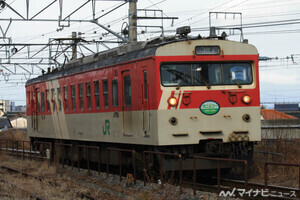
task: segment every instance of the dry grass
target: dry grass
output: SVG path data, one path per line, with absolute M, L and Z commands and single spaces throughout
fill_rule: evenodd
M 290 140 L 279 139 L 275 141 L 264 141 L 260 142 L 255 148 L 256 151 L 262 151 L 280 154 L 284 155 L 282 156 L 269 154 L 255 153 L 254 158 L 254 165 L 252 169 L 256 174 L 255 178 L 261 182 L 263 182 L 264 174 L 264 164 L 267 162 L 275 162 L 296 163 L 300 163 L 300 139 Z M 269 166 L 268 166 L 268 170 L 269 180 L 270 184 L 293 187 L 298 187 L 299 175 L 299 169 L 296 167 Z M 285 157 L 283 161 L 283 156 Z
M 14 130 L 8 130 L 10 131 L 6 131 L 0 132 L 0 139 L 13 140 L 25 141 L 29 141 L 29 139 L 26 132 L 22 131 Z
M 14 130 L 8 130 L 10 131 L 6 131 L 0 132 L 0 147 L 4 148 L 7 145 L 8 148 L 23 148 L 23 143 L 24 145 L 24 149 L 28 149 L 30 148 L 29 143 L 30 140 L 26 132 L 22 131 Z M 23 142 L 24 140 L 24 144 Z

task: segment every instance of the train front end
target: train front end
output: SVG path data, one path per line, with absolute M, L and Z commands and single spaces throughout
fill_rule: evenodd
M 217 157 L 226 157 L 252 160 L 253 152 L 253 144 L 261 139 L 260 120 L 260 106 L 259 89 L 258 66 L 258 53 L 255 47 L 249 44 L 224 40 L 208 39 L 206 40 L 190 40 L 173 43 L 162 46 L 157 49 L 155 57 L 157 69 L 160 75 L 157 78 L 159 95 L 159 102 L 157 114 L 158 122 L 158 140 L 159 146 L 174 152 L 180 153 L 190 159 L 192 155 L 210 156 Z

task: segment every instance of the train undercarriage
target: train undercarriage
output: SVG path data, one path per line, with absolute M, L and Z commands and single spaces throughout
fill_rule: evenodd
M 40 151 L 42 155 L 46 156 L 47 149 L 50 149 L 51 159 L 53 160 L 59 158 L 71 164 L 69 165 L 77 166 L 78 162 L 83 163 L 89 162 L 94 163 L 100 161 L 101 165 L 106 165 L 108 161 L 110 165 L 119 165 L 121 160 L 122 166 L 132 167 L 135 159 L 135 163 L 138 168 L 150 167 L 159 168 L 161 167 L 166 171 L 177 171 L 181 169 L 184 170 L 193 170 L 193 157 L 195 156 L 215 158 L 227 158 L 232 159 L 247 160 L 249 166 L 253 162 L 254 142 L 239 142 L 223 143 L 222 140 L 202 140 L 197 144 L 191 145 L 161 146 L 139 145 L 125 144 L 105 143 L 85 141 L 65 140 L 58 140 L 46 138 L 35 138 L 31 137 L 32 149 Z M 217 161 L 202 159 L 196 159 L 196 170 L 213 169 L 217 169 Z M 231 162 L 220 162 L 221 168 L 230 168 L 232 164 Z M 181 157 L 182 161 L 182 166 L 179 161 Z M 132 153 L 134 149 L 134 160 Z

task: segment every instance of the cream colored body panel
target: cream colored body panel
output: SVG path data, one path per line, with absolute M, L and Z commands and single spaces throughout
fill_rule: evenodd
M 143 111 L 130 111 L 133 120 L 127 122 L 126 127 L 131 126 L 132 132 L 127 132 L 123 133 L 122 128 L 122 112 L 119 112 L 119 117 L 113 116 L 116 114 L 112 112 L 102 113 L 97 113 L 75 114 L 64 115 L 63 112 L 54 115 L 38 116 L 39 125 L 38 130 L 34 130 L 30 126 L 28 132 L 30 137 L 35 137 L 50 138 L 70 140 L 77 140 L 101 142 L 118 143 L 122 143 L 148 145 L 158 145 L 157 132 L 157 111 L 150 111 L 150 121 L 151 129 L 145 134 L 143 126 Z M 109 134 L 105 128 L 105 120 L 109 120 Z M 32 117 L 28 117 L 29 123 L 31 123 Z M 107 132 L 104 134 L 104 129 Z
M 221 55 L 257 55 L 258 53 L 257 49 L 253 46 L 248 44 L 232 41 L 216 40 L 208 39 L 210 40 L 192 40 L 180 42 L 173 43 L 159 47 L 156 52 L 156 56 L 184 56 L 193 55 L 195 51 L 195 46 L 220 46 Z
M 249 141 L 261 141 L 260 118 L 260 107 L 246 107 L 224 108 L 221 107 L 219 112 L 217 114 L 209 116 L 204 114 L 198 109 L 158 110 L 158 137 L 159 145 L 168 145 L 171 143 L 175 145 L 186 144 L 198 144 L 200 140 L 205 140 L 208 138 L 221 139 L 225 142 L 229 142 L 229 135 L 235 131 L 239 132 L 248 131 Z M 178 123 L 176 125 L 172 125 L 168 122 L 171 117 L 175 117 L 178 119 Z M 242 116 L 247 113 L 251 116 L 251 121 L 247 122 L 243 121 Z M 217 132 L 221 131 L 223 134 L 201 134 L 200 131 L 207 132 Z M 184 134 L 186 136 L 175 136 L 173 134 L 177 135 Z
M 198 109 L 186 109 L 168 110 L 150 111 L 151 129 L 145 136 L 143 129 L 143 122 L 142 111 L 133 111 L 132 114 L 134 121 L 132 125 L 132 133 L 122 133 L 122 121 L 121 117 L 117 118 L 113 117 L 114 113 L 101 113 L 68 115 L 63 118 L 68 126 L 69 131 L 68 135 L 60 130 L 65 130 L 62 122 L 58 122 L 58 116 L 39 116 L 39 131 L 30 130 L 30 137 L 40 137 L 62 139 L 91 141 L 121 143 L 137 144 L 152 145 L 169 145 L 198 144 L 200 140 L 205 140 L 208 138 L 221 139 L 225 142 L 230 142 L 228 136 L 235 131 L 239 132 L 248 131 L 248 136 L 250 141 L 259 141 L 261 138 L 260 122 L 259 113 L 260 107 L 245 107 L 241 108 L 237 107 L 235 108 L 221 108 L 217 114 L 211 116 L 205 115 Z M 105 120 L 110 120 L 110 127 L 109 134 L 104 135 L 103 130 L 105 127 Z M 170 117 L 175 117 L 179 120 L 177 125 L 171 125 L 169 122 Z M 243 121 L 242 116 L 247 113 L 251 116 L 251 121 L 247 122 Z M 201 134 L 200 131 L 209 132 L 217 132 L 221 130 L 222 134 Z M 187 136 L 175 136 L 172 134 L 187 134 Z M 30 124 L 31 119 L 30 116 L 28 119 Z
M 52 115 L 51 115 L 49 120 L 51 119 L 53 125 L 53 129 L 55 133 L 56 136 L 60 138 L 68 138 L 70 135 L 67 121 L 66 116 L 63 108 L 60 112 L 57 105 L 58 104 L 54 104 L 56 105 L 55 112 L 53 106 L 54 106 L 52 102 L 51 103 L 52 93 L 51 95 L 47 97 L 49 102 L 50 102 L 50 108 Z M 58 80 L 53 80 L 45 83 L 51 94 L 51 88 L 55 88 L 54 93 L 54 98 L 56 99 L 56 103 L 58 102 L 57 99 L 58 99 L 57 88 L 60 88 Z M 38 120 L 39 122 L 42 120 Z

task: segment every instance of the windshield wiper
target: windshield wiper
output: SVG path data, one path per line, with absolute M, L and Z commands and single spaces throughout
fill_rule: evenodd
M 204 80 L 202 76 L 201 78 L 201 82 L 203 82 L 206 86 L 209 90 L 211 87 L 205 80 L 205 78 Z
M 186 75 L 184 71 L 183 80 L 179 79 L 178 84 L 176 88 L 178 91 L 181 85 L 185 80 L 186 79 Z
M 242 85 L 241 85 L 235 80 L 232 81 L 239 87 L 237 88 L 242 88 Z
M 205 80 L 201 74 L 199 74 L 201 79 L 200 80 L 196 78 L 197 81 L 200 81 L 205 84 L 208 89 L 212 88 L 211 87 L 207 81 Z

